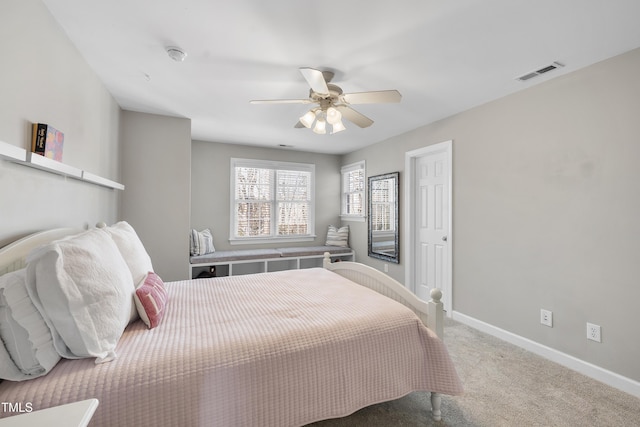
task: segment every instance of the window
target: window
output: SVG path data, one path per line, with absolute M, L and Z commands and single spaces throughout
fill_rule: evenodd
M 315 236 L 313 216 L 314 208 L 314 179 L 315 165 L 308 164 L 242 159 L 231 159 L 231 191 L 232 205 L 230 232 L 230 243 L 256 243 L 280 240 L 296 240 L 301 241 L 312 240 Z
M 343 166 L 341 170 L 342 180 L 342 189 L 341 194 L 342 198 L 341 207 L 341 218 L 344 220 L 365 221 L 365 162 L 362 161 L 348 165 Z

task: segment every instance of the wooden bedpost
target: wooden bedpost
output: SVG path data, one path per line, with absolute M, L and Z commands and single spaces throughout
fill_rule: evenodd
M 441 302 L 442 294 L 441 290 L 437 288 L 433 288 L 430 293 L 431 299 L 428 303 L 427 315 L 428 315 L 427 319 L 428 327 L 438 335 L 443 340 L 444 314 L 443 303 Z

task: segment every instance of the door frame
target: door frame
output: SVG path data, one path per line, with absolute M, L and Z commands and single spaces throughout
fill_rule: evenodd
M 449 212 L 447 236 L 447 280 L 442 290 L 444 308 L 448 317 L 452 316 L 453 296 L 452 290 L 453 274 L 453 237 L 452 228 L 453 218 L 452 179 L 453 173 L 452 140 L 449 140 L 413 150 L 405 153 L 404 206 L 404 231 L 403 235 L 405 264 L 405 284 L 412 292 L 416 293 L 415 278 L 415 262 L 416 253 L 415 249 L 416 239 L 415 228 L 416 220 L 416 200 L 415 193 L 417 185 L 415 176 L 416 160 L 422 157 L 441 152 L 445 152 L 448 169 L 448 178 L 447 176 Z

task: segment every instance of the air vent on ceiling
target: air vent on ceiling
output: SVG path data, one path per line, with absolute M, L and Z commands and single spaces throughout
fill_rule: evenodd
M 527 81 L 533 78 L 559 68 L 564 67 L 564 64 L 557 62 L 553 62 L 552 64 L 542 67 L 537 70 L 527 73 L 516 78 L 516 80 Z

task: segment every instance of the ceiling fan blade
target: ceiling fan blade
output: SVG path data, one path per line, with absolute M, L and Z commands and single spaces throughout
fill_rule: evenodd
M 294 128 L 307 128 L 299 121 L 298 120 L 294 126 Z
M 279 99 L 277 100 L 251 100 L 250 103 L 253 104 L 309 104 L 315 102 L 309 99 Z
M 321 95 L 329 95 L 329 90 L 327 86 L 327 83 L 323 74 L 321 71 L 311 68 L 305 67 L 301 67 L 299 70 L 313 91 Z
M 372 120 L 351 108 L 345 105 L 336 105 L 335 108 L 339 110 L 344 118 L 355 124 L 360 127 L 363 128 L 373 125 L 373 120 Z
M 396 90 L 386 90 L 382 91 L 375 91 L 352 93 L 342 95 L 344 101 L 350 104 L 360 104 L 383 103 L 395 103 L 400 102 L 402 95 Z

